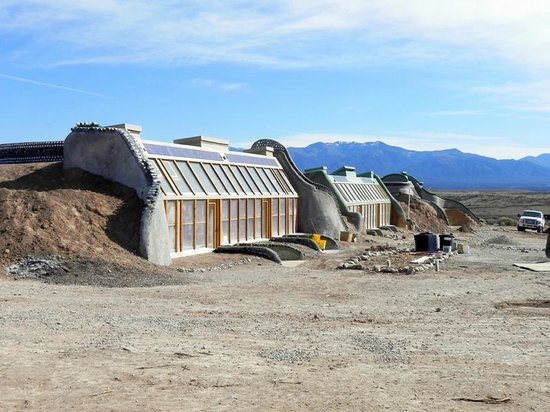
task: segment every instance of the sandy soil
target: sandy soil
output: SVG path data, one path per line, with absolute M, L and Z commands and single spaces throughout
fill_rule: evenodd
M 33 199 L 40 192 L 44 203 L 63 196 L 67 201 L 55 204 L 57 209 L 80 202 L 77 191 L 83 190 L 89 204 L 89 229 L 110 252 L 101 259 L 76 242 L 68 242 L 65 249 L 56 248 L 56 239 L 65 232 L 37 232 L 43 243 L 32 243 L 29 224 L 42 211 L 21 200 L 19 211 L 0 221 L 2 248 L 9 242 L 11 259 L 26 254 L 16 236 L 21 236 L 39 252 L 38 244 L 50 245 L 49 252 L 58 257 L 67 269 L 43 279 L 16 280 L 6 275 L 0 279 L 0 410 L 295 410 L 438 411 L 489 410 L 546 411 L 550 402 L 550 273 L 528 271 L 512 266 L 514 262 L 543 262 L 546 235 L 491 226 L 478 227 L 474 233 L 456 233 L 457 237 L 470 245 L 471 254 L 453 256 L 442 263 L 439 273 L 433 269 L 411 275 L 378 273 L 371 270 L 335 270 L 339 263 L 381 245 L 402 250 L 389 259 L 405 262 L 416 257 L 405 249 L 414 247 L 412 232 L 365 238 L 359 243 L 346 243 L 338 253 L 312 253 L 306 262 L 293 268 L 246 256 L 209 254 L 177 261 L 172 268 L 156 269 L 131 254 L 131 238 L 111 237 L 98 222 L 112 222 L 125 217 L 117 210 L 132 200 L 112 187 L 94 195 L 73 183 L 44 190 L 30 185 L 15 186 L 0 167 L 0 196 Z M 13 262 L 5 256 L 0 264 L 7 265 Z M 10 208 L 14 201 L 7 200 L 2 205 Z
M 0 281 L 1 326 L 0 349 L 0 409 L 227 410 L 492 410 L 496 406 L 459 399 L 486 400 L 490 397 L 507 400 L 505 409 L 546 411 L 550 400 L 550 309 L 543 302 L 540 308 L 530 306 L 530 300 L 550 301 L 550 274 L 524 271 L 511 265 L 516 261 L 543 261 L 545 236 L 486 226 L 467 236 L 471 246 L 471 255 L 457 255 L 445 261 L 438 273 L 432 270 L 410 276 L 351 270 L 334 270 L 335 264 L 363 249 L 364 243 L 336 254 L 324 254 L 293 269 L 258 259 L 214 271 L 182 273 L 185 285 L 138 288 L 109 288 L 45 284 L 39 281 Z

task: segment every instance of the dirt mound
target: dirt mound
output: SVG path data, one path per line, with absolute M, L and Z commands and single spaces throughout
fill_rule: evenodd
M 444 219 L 438 216 L 436 209 L 429 203 L 420 199 L 411 196 L 410 203 L 410 217 L 415 225 L 414 231 L 428 231 L 436 233 L 447 233 L 449 229 Z M 406 212 L 408 208 L 407 201 L 401 201 L 403 209 Z
M 126 261 L 139 258 L 133 255 L 138 248 L 139 234 L 139 227 L 142 205 L 133 190 L 87 173 L 71 176 L 64 175 L 61 163 L 45 164 L 0 165 L 0 265 L 6 265 L 27 256 L 55 256 L 63 258 L 84 257 Z
M 255 259 L 240 255 L 207 254 L 177 259 L 171 267 L 162 267 L 154 265 L 136 255 L 139 243 L 139 228 L 142 204 L 133 190 L 88 173 L 68 174 L 63 171 L 61 163 L 0 165 L 0 277 L 10 276 L 15 279 L 37 278 L 49 283 L 117 287 L 144 287 L 157 285 L 180 284 L 187 282 L 180 269 L 207 271 L 236 264 L 244 259 L 252 264 L 258 264 Z M 53 266 L 47 265 L 43 274 L 42 262 L 57 262 Z M 12 266 L 17 273 L 7 274 L 6 268 Z M 38 261 L 39 268 L 33 268 Z

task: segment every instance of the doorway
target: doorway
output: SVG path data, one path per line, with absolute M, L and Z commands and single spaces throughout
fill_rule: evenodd
M 207 219 L 207 248 L 217 248 L 220 244 L 220 221 L 219 206 L 220 200 L 208 200 Z

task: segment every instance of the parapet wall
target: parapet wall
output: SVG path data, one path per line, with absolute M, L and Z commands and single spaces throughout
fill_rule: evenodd
M 415 178 L 405 173 L 397 173 L 384 176 L 382 179 L 388 186 L 392 183 L 402 182 L 402 189 L 397 186 L 393 187 L 393 191 L 408 190 L 411 194 L 419 197 L 423 200 L 430 202 L 440 216 L 446 220 L 447 224 L 454 225 L 461 225 L 472 222 L 479 223 L 479 219 L 471 210 L 461 203 L 452 199 L 443 198 L 425 189 L 421 183 Z
M 305 176 L 314 182 L 318 183 L 327 187 L 332 193 L 334 197 L 339 208 L 340 213 L 348 219 L 348 222 L 354 226 L 358 232 L 366 233 L 364 218 L 362 214 L 355 212 L 350 212 L 346 204 L 339 192 L 330 188 L 331 184 L 327 177 L 326 173 L 322 171 L 314 171 Z
M 345 223 L 338 204 L 330 189 L 311 181 L 305 176 L 301 172 L 293 162 L 285 147 L 279 143 L 275 141 L 267 139 L 262 139 L 253 144 L 253 148 L 270 146 L 274 149 L 274 156 L 277 158 L 290 182 L 298 194 L 298 208 L 297 231 L 308 233 L 317 233 L 334 238 L 339 239 L 341 231 L 348 230 Z
M 158 178 L 150 165 L 145 151 L 140 141 L 122 129 L 83 125 L 79 125 L 72 130 L 65 140 L 63 148 L 63 159 L 64 169 L 70 169 L 77 168 L 132 188 L 144 203 L 140 225 L 140 235 L 139 252 L 141 256 L 155 264 L 167 265 L 171 263 L 170 253 L 167 247 L 169 237 L 167 223 L 163 205 L 163 199 Z
M 398 227 L 405 228 L 409 228 L 410 224 L 409 220 L 406 214 L 398 200 L 394 196 L 382 180 L 377 174 L 373 176 L 388 196 L 390 200 L 391 206 L 390 223 Z
M 435 204 L 445 212 L 449 225 L 461 225 L 468 221 L 468 218 L 479 224 L 479 219 L 471 210 L 461 203 L 455 200 L 441 197 L 427 190 L 413 177 L 409 176 L 415 187 L 415 188 L 420 195 L 422 199 L 427 200 Z M 452 214 L 448 212 L 452 210 Z

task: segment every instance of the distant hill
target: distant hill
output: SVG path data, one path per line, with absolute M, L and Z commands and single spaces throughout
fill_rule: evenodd
M 542 154 L 538 156 L 534 157 L 535 156 L 528 156 L 521 159 L 520 160 L 524 161 L 528 161 L 535 164 L 548 168 L 550 168 L 550 154 L 546 153 L 547 154 Z
M 344 142 L 324 143 L 318 142 L 303 148 L 288 147 L 294 161 L 301 170 L 325 165 L 330 173 L 344 165 L 356 167 L 358 173 L 372 170 L 381 177 L 387 174 L 405 171 L 425 183 L 426 188 L 443 189 L 523 189 L 541 191 L 550 191 L 550 155 L 538 156 L 535 161 L 527 159 L 515 160 L 501 160 L 462 152 L 456 149 L 433 151 L 415 151 L 385 144 L 381 142 Z

